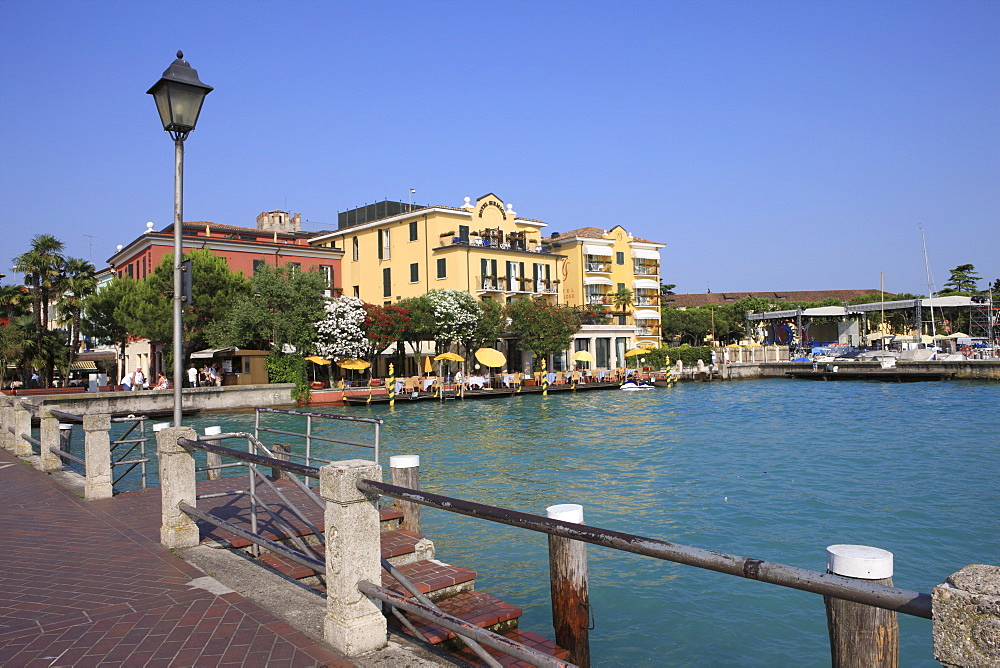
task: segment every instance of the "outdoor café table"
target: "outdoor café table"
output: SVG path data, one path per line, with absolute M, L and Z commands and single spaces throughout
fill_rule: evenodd
M 505 387 L 511 387 L 514 381 L 514 377 L 513 374 L 503 374 L 501 380 Z
M 466 380 L 466 384 L 467 388 L 472 389 L 473 387 L 481 389 L 485 383 L 485 376 L 468 376 Z
M 424 381 L 423 386 L 423 390 L 425 391 L 435 383 L 436 379 L 436 378 L 431 377 L 433 378 L 425 378 Z

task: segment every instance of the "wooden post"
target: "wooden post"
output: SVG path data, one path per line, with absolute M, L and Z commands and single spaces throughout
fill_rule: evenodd
M 206 465 L 210 467 L 221 466 L 223 462 L 221 454 L 216 453 L 206 452 Z M 222 473 L 221 469 L 211 469 L 206 471 L 208 480 L 216 480 L 222 477 Z M 221 434 L 222 430 L 220 426 L 205 427 L 205 436 L 212 436 Z M 221 441 L 218 440 L 206 439 L 207 442 L 216 445 L 221 445 Z
M 67 453 L 72 453 L 72 444 L 73 424 L 69 423 L 59 423 L 59 449 Z M 61 460 L 63 464 L 68 464 L 71 460 L 62 457 Z
M 283 443 L 274 443 L 270 447 L 275 459 L 287 462 L 291 460 L 289 455 L 291 448 L 289 444 Z M 288 480 L 290 476 L 287 472 L 275 467 L 271 467 L 271 478 L 275 480 Z
M 420 460 L 419 455 L 399 455 L 390 457 L 390 466 L 393 485 L 415 490 L 419 490 L 419 470 Z M 421 507 L 417 504 L 396 499 L 394 505 L 404 513 L 400 529 L 421 533 Z
M 590 609 L 588 587 L 587 547 L 585 543 L 562 537 L 548 535 L 551 600 L 556 643 L 569 651 L 569 660 L 582 668 L 590 668 L 589 632 L 590 626 Z M 547 516 L 551 519 L 583 524 L 583 507 L 576 504 L 561 504 L 547 507 Z
M 894 668 L 898 665 L 899 651 L 899 639 L 896 612 L 845 600 L 824 596 L 827 615 L 833 667 L 877 667 Z M 877 548 L 858 545 L 832 545 L 827 548 L 827 568 L 829 573 L 888 585 L 892 585 L 893 563 L 893 553 Z

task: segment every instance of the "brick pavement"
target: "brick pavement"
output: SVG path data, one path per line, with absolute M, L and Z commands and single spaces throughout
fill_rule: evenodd
M 0 666 L 312 666 L 352 666 L 350 662 L 234 592 L 217 595 L 189 583 L 206 575 L 155 542 L 148 513 L 136 513 L 120 498 L 88 503 L 0 449 Z

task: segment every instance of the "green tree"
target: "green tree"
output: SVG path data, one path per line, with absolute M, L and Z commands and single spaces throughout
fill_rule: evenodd
M 303 353 L 312 351 L 316 337 L 315 323 L 323 318 L 325 282 L 318 270 L 301 271 L 291 266 L 274 268 L 268 265 L 263 267 L 249 279 L 247 290 L 237 290 L 237 298 L 220 317 L 206 325 L 205 336 L 210 346 L 218 348 L 233 346 L 248 348 L 283 350 L 286 345 L 294 346 L 296 350 Z
M 97 284 L 95 266 L 88 261 L 77 258 L 68 258 L 64 265 L 60 285 L 61 295 L 57 304 L 57 309 L 67 325 L 67 345 L 68 351 L 67 366 L 71 366 L 78 351 L 80 342 L 82 313 L 86 299 L 95 292 Z
M 138 287 L 134 279 L 117 277 L 85 300 L 81 328 L 84 335 L 116 344 L 120 351 L 120 357 L 124 357 L 125 347 L 129 332 L 127 322 L 129 318 L 125 306 Z M 123 373 L 124 369 L 118 368 L 115 382 Z
M 566 350 L 570 347 L 574 334 L 579 330 L 581 322 L 579 313 L 576 309 L 566 306 L 549 304 L 543 299 L 525 299 L 507 304 L 506 310 L 511 322 L 511 329 L 518 339 L 520 347 L 533 353 L 537 359 Z
M 13 269 L 18 272 L 24 274 L 24 283 L 30 287 L 36 336 L 32 337 L 36 346 L 36 357 L 40 360 L 48 358 L 41 347 L 46 339 L 41 334 L 48 329 L 49 314 L 49 305 L 57 284 L 64 261 L 62 254 L 64 244 L 51 234 L 39 234 L 32 238 L 30 250 L 14 258 Z M 51 367 L 41 367 L 39 369 L 43 385 L 48 386 L 51 376 Z
M 481 315 L 471 336 L 462 342 L 470 354 L 483 347 L 491 347 L 503 335 L 507 328 L 507 314 L 505 306 L 501 301 L 487 300 L 480 303 Z
M 10 320 L 16 316 L 27 313 L 27 307 L 31 300 L 31 295 L 24 287 L 13 285 L 4 285 L 0 287 L 0 309 L 3 319 Z
M 447 290 L 434 290 L 427 293 L 424 297 L 429 301 L 434 320 L 433 331 L 433 339 L 437 345 L 439 351 L 453 343 L 469 339 L 475 331 L 482 312 L 480 305 L 472 295 L 463 291 L 449 289 Z
M 944 289 L 938 292 L 937 295 L 962 294 L 970 294 L 977 291 L 977 284 L 981 277 L 975 272 L 975 268 L 973 264 L 962 264 L 950 270 L 950 277 L 944 284 Z
M 623 314 L 629 313 L 634 303 L 633 290 L 623 287 L 612 294 L 612 301 L 615 307 Z
M 675 295 L 674 289 L 676 288 L 676 284 L 667 284 L 660 282 L 660 292 L 661 296 L 671 295 Z
M 8 366 L 13 366 L 18 368 L 22 367 L 27 341 L 23 327 L 19 326 L 17 320 L 25 321 L 30 325 L 32 321 L 31 316 L 21 315 L 14 318 L 6 318 L 4 323 L 0 323 L 0 388 L 6 387 L 8 371 Z
M 206 249 L 198 249 L 187 255 L 192 261 L 192 283 L 193 305 L 184 305 L 182 319 L 182 334 L 184 349 L 189 352 L 207 346 L 207 336 L 215 321 L 225 317 L 233 304 L 247 296 L 250 284 L 241 274 L 232 272 L 223 258 Z M 123 305 L 126 326 L 130 333 L 158 342 L 167 343 L 172 342 L 173 304 L 173 253 L 167 253 L 151 275 L 137 283 L 135 291 L 127 297 Z

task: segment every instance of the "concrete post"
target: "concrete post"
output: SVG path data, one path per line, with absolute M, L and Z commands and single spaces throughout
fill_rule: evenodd
M 206 465 L 210 467 L 217 467 L 223 464 L 222 456 L 218 453 L 206 452 Z M 208 480 L 216 480 L 222 477 L 222 469 L 214 468 L 206 471 Z M 205 436 L 221 435 L 222 431 L 221 426 L 211 426 L 205 428 Z M 220 440 L 205 438 L 206 442 L 216 445 L 222 445 Z
M 85 499 L 90 500 L 110 498 L 113 496 L 110 439 L 111 414 L 106 413 L 83 415 L 83 427 L 85 435 L 85 452 L 86 470 Z
M 161 527 L 160 531 L 161 543 L 168 548 L 183 548 L 197 546 L 200 540 L 199 530 L 195 521 L 178 508 L 180 501 L 192 506 L 197 506 L 196 491 L 195 460 L 193 450 L 178 444 L 177 440 L 181 438 L 196 440 L 198 435 L 192 427 L 181 427 L 155 428 L 159 463 L 159 474 L 161 490 Z
M 381 581 L 379 513 L 377 507 L 378 496 L 361 493 L 355 485 L 359 479 L 383 480 L 381 467 L 374 462 L 362 460 L 346 460 L 321 467 L 320 493 L 326 504 L 325 520 L 327 541 L 326 560 L 327 614 L 324 623 L 325 641 L 347 656 L 354 656 L 383 647 L 387 642 L 387 626 L 379 601 L 370 600 L 359 591 L 357 585 L 361 579 L 380 586 Z
M 13 451 L 13 441 L 12 436 L 8 429 L 9 427 L 13 427 L 14 421 L 13 417 L 14 413 L 12 404 L 13 400 L 5 395 L 0 395 L 0 446 L 9 451 Z
M 41 444 L 38 468 L 47 472 L 58 471 L 62 470 L 62 461 L 59 456 L 51 452 L 50 448 L 60 448 L 61 441 L 59 420 L 46 409 L 43 409 L 40 424 L 40 439 Z
M 24 458 L 32 457 L 33 452 L 32 445 L 22 437 L 24 435 L 31 436 L 31 421 L 32 415 L 30 410 L 19 403 L 15 406 L 13 423 L 15 431 L 13 435 L 13 451 L 16 456 Z
M 965 567 L 948 577 L 946 582 L 933 588 L 932 593 L 933 627 L 933 646 L 935 658 L 945 666 L 1000 666 L 1000 567 L 990 565 L 974 564 Z

